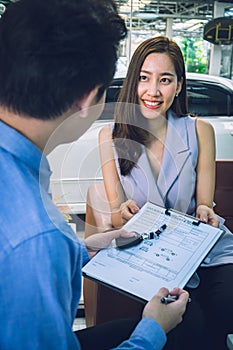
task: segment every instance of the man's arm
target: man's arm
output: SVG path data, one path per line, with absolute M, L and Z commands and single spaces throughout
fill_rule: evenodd
M 0 329 L 1 343 L 2 348 L 7 349 L 27 350 L 36 349 L 80 349 L 76 336 L 72 333 L 72 325 L 81 291 L 81 268 L 78 263 L 81 261 L 76 243 L 62 234 L 58 231 L 54 230 L 29 239 L 12 249 L 1 264 L 0 268 L 2 277 L 4 274 L 4 288 L 1 289 L 1 325 Z M 71 290 L 71 285 L 75 286 L 74 290 Z
M 134 345 L 137 349 L 150 350 L 154 349 L 157 350 L 162 349 L 166 341 L 165 333 L 168 333 L 171 329 L 175 327 L 182 321 L 182 317 L 186 309 L 186 306 L 188 301 L 189 293 L 179 288 L 174 288 L 171 292 L 166 288 L 161 288 L 158 292 L 146 305 L 142 314 L 142 318 L 129 340 L 122 343 L 119 347 L 120 350 L 128 349 Z M 121 229 L 122 230 L 115 230 L 92 235 L 85 239 L 85 241 L 89 255 L 93 257 L 99 249 L 105 248 L 111 244 L 112 240 L 121 236 L 125 237 L 134 235 L 134 234 Z M 169 304 L 163 304 L 160 299 L 168 295 L 176 296 L 177 300 Z

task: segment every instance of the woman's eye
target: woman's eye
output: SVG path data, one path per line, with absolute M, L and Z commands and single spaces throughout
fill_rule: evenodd
M 168 78 L 165 77 L 161 79 L 161 82 L 167 84 L 171 82 L 172 81 Z
M 147 77 L 143 75 L 142 74 L 139 78 L 139 81 L 146 81 L 147 79 Z

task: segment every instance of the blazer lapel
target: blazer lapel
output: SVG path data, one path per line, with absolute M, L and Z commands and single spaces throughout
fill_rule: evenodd
M 190 154 L 190 149 L 188 143 L 187 129 L 185 121 L 185 118 L 177 118 L 173 113 L 169 112 L 168 119 L 168 126 L 166 139 L 165 143 L 163 159 L 161 168 L 157 183 L 159 189 L 164 201 L 167 193 L 176 179 L 179 175 Z

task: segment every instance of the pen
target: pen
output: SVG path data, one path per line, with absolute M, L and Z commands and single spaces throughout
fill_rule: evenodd
M 155 230 L 155 234 L 158 236 L 168 227 L 166 226 L 168 225 L 164 224 L 156 231 Z
M 161 300 L 161 303 L 165 304 L 169 304 L 169 303 L 173 302 L 179 298 L 176 296 L 166 296 L 168 297 L 163 297 L 159 300 Z M 189 297 L 188 302 L 191 302 L 191 298 L 190 299 Z
M 165 224 L 164 223 L 161 227 L 154 232 L 144 233 L 142 235 L 143 239 L 154 239 L 155 237 L 159 237 L 162 232 L 167 228 L 167 225 Z

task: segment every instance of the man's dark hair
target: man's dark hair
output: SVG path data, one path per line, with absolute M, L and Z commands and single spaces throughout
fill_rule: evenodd
M 21 0 L 8 6 L 7 10 L 0 20 L 0 104 L 13 112 L 30 117 L 42 119 L 50 119 L 55 118 L 68 110 L 76 100 L 80 99 L 98 85 L 102 85 L 101 93 L 109 84 L 114 76 L 117 57 L 118 44 L 126 35 L 126 28 L 124 22 L 118 14 L 113 0 Z

